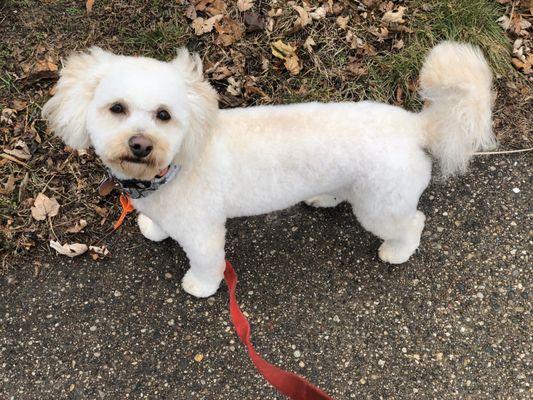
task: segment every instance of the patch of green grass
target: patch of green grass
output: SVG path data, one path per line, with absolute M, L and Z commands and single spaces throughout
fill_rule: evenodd
M 12 75 L 6 72 L 4 72 L 0 74 L 0 98 L 1 98 L 15 92 L 19 93 L 18 92 L 18 90 L 14 82 Z
M 34 5 L 32 1 L 33 0 L 7 0 L 5 3 L 6 5 L 13 6 L 23 7 L 27 8 L 30 7 Z
M 175 54 L 177 48 L 185 45 L 186 41 L 187 32 L 181 21 L 171 20 L 172 21 L 159 22 L 149 29 L 137 31 L 133 36 L 129 31 L 121 31 L 125 38 L 124 41 L 125 45 L 133 46 L 136 50 L 141 51 L 143 55 L 155 57 L 160 56 L 164 56 L 169 54 Z
M 67 7 L 66 10 L 65 10 L 68 15 L 73 16 L 77 16 L 82 15 L 86 12 L 84 10 L 79 8 L 73 7 Z
M 470 43 L 479 46 L 486 56 L 491 66 L 496 73 L 503 74 L 512 70 L 509 60 L 509 43 L 502 30 L 495 21 L 504 13 L 500 6 L 491 0 L 437 0 L 428 2 L 423 0 L 412 0 L 405 3 L 409 11 L 420 10 L 416 15 L 409 14 L 411 18 L 410 28 L 414 31 L 410 36 L 404 47 L 397 52 L 378 56 L 369 60 L 368 97 L 378 100 L 390 102 L 394 98 L 397 88 L 401 87 L 406 95 L 405 106 L 414 110 L 420 106 L 420 99 L 413 93 L 407 90 L 409 83 L 416 80 L 424 58 L 430 48 L 443 40 L 453 40 Z M 424 3 L 430 5 L 431 9 L 424 12 L 421 7 Z

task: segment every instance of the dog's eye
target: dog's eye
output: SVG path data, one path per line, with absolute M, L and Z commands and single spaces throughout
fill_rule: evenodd
M 170 120 L 171 117 L 168 111 L 164 110 L 159 110 L 156 115 L 159 120 L 165 121 Z
M 120 103 L 115 103 L 110 107 L 110 111 L 113 113 L 117 114 L 121 114 L 125 112 L 125 107 Z

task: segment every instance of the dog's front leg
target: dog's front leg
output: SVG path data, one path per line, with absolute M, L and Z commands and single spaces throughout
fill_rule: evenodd
M 186 236 L 179 241 L 190 261 L 190 268 L 185 275 L 182 282 L 183 289 L 188 293 L 196 297 L 203 298 L 211 296 L 217 291 L 223 276 L 225 265 L 224 255 L 225 233 L 225 229 L 223 225 L 221 226 L 213 226 L 203 229 L 196 227 L 188 231 Z
M 170 236 L 164 231 L 152 220 L 144 214 L 140 213 L 137 220 L 140 230 L 144 237 L 150 240 L 158 242 L 164 240 Z

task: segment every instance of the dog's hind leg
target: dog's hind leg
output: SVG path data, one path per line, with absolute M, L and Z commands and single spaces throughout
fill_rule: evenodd
M 388 236 L 378 249 L 378 255 L 381 260 L 393 264 L 400 264 L 406 262 L 419 246 L 421 234 L 424 226 L 425 218 L 424 214 L 420 211 L 416 211 L 415 213 L 403 218 L 397 219 L 393 222 L 394 227 L 390 226 L 384 229 L 392 235 Z M 388 225 L 392 222 L 387 221 Z
M 422 163 L 410 169 L 415 173 L 407 175 L 401 172 L 393 176 L 380 175 L 372 177 L 372 184 L 362 180 L 355 184 L 348 195 L 348 199 L 358 220 L 364 228 L 384 240 L 378 251 L 379 259 L 392 264 L 400 264 L 406 262 L 419 246 L 421 234 L 424 226 L 425 218 L 424 214 L 417 210 L 418 201 L 430 178 L 430 163 Z
M 356 204 L 352 204 L 353 209 L 356 216 L 363 227 L 377 236 L 384 240 L 378 251 L 378 256 L 382 261 L 393 264 L 400 264 L 406 262 L 419 246 L 421 234 L 424 226 L 425 217 L 423 213 L 414 209 L 401 215 L 387 210 L 383 210 L 379 213 L 375 213 Z
M 143 214 L 139 214 L 137 221 L 141 232 L 143 236 L 150 240 L 158 242 L 164 240 L 170 236 L 165 232 L 154 222 L 150 218 Z
M 329 194 L 324 194 L 317 196 L 313 197 L 305 201 L 306 204 L 313 207 L 334 207 L 344 201 L 339 195 Z

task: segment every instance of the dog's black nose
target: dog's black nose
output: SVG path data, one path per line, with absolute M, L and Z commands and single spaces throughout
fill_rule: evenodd
M 128 142 L 131 151 L 134 156 L 141 158 L 148 156 L 153 149 L 153 145 L 150 139 L 142 135 L 135 135 L 130 138 Z

